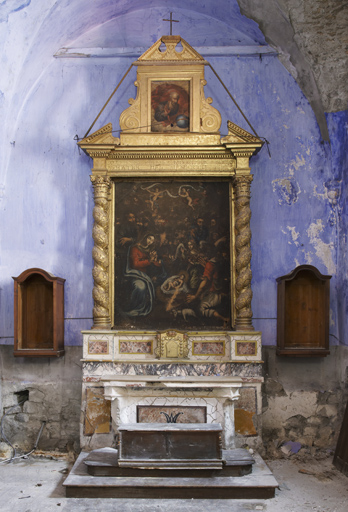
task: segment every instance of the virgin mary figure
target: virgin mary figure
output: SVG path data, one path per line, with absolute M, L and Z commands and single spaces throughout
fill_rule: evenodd
M 126 287 L 126 292 L 129 299 L 127 302 L 127 308 L 124 312 L 128 317 L 147 316 L 152 310 L 155 299 L 155 291 L 154 282 L 160 284 L 166 276 L 162 261 L 158 257 L 155 247 L 155 238 L 153 234 L 147 234 L 140 243 L 134 245 L 129 248 L 124 276 Z

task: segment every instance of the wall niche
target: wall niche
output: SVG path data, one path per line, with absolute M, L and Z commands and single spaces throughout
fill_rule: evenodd
M 32 268 L 24 271 L 18 277 L 14 277 L 14 356 L 41 357 L 53 356 L 58 358 L 64 354 L 64 285 L 65 279 L 55 276 L 42 269 Z
M 277 278 L 278 288 L 277 307 L 278 311 L 277 320 L 277 355 L 284 356 L 308 357 L 317 356 L 322 357 L 329 354 L 329 318 L 330 296 L 330 275 L 322 275 L 318 269 L 310 265 L 300 265 L 287 275 Z

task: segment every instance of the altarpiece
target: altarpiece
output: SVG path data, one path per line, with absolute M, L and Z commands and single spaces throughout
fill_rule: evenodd
M 91 179 L 94 189 L 93 266 L 93 325 L 91 331 L 84 331 L 84 377 L 83 404 L 84 420 L 81 424 L 81 446 L 93 435 L 95 447 L 108 443 L 122 423 L 138 420 L 140 408 L 142 421 L 159 421 L 159 410 L 181 410 L 180 420 L 200 421 L 221 422 L 225 431 L 224 446 L 232 446 L 236 432 L 243 436 L 259 436 L 258 417 L 260 412 L 261 360 L 261 333 L 253 331 L 251 306 L 250 191 L 252 180 L 248 159 L 262 147 L 262 140 L 229 121 L 227 136 L 220 137 L 221 114 L 212 106 L 213 99 L 205 97 L 205 59 L 179 36 L 163 36 L 137 60 L 136 96 L 120 116 L 120 137 L 114 137 L 111 123 L 81 140 L 78 145 L 94 160 Z

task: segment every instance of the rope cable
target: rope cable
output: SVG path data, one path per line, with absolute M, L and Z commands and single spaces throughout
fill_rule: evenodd
M 255 130 L 241 109 L 238 104 L 229 91 L 220 77 L 211 64 L 207 61 L 206 60 L 206 65 L 208 65 L 211 69 L 222 85 L 227 93 L 230 97 L 237 108 L 254 133 L 256 137 L 260 138 Z
M 132 63 L 112 93 L 109 97 L 108 99 L 95 119 L 92 124 L 89 128 L 84 136 L 85 139 L 87 136 L 90 132 L 96 122 L 114 95 L 128 74 L 135 63 Z

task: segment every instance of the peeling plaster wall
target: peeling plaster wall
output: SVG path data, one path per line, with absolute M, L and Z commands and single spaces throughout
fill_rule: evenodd
M 265 375 L 262 422 L 263 428 L 263 440 L 266 453 L 271 457 L 283 457 L 281 446 L 288 441 L 300 443 L 305 450 L 313 455 L 319 450 L 334 451 L 336 446 L 348 395 L 348 347 L 331 347 L 330 357 L 314 359 L 280 358 L 276 356 L 274 347 L 264 347 L 263 356 L 265 363 L 264 371 Z
M 39 450 L 50 451 L 77 452 L 79 448 L 79 429 L 81 405 L 81 364 L 82 351 L 81 347 L 68 347 L 64 359 L 56 359 L 44 358 L 38 363 L 36 359 L 16 358 L 14 361 L 12 348 L 8 346 L 0 346 L 0 363 L 2 400 L 1 405 L 1 410 L 3 434 L 20 453 L 31 451 L 35 445 L 42 425 L 43 427 L 38 446 Z M 0 457 L 8 457 L 13 455 L 11 448 L 0 436 Z M 24 396 L 26 395 L 26 400 L 21 404 Z
M 45 445 L 47 449 L 62 448 L 79 436 L 68 429 L 64 411 L 69 400 L 80 400 L 78 355 L 82 341 L 81 330 L 89 329 L 92 323 L 92 220 L 93 197 L 89 175 L 92 161 L 84 154 L 80 154 L 74 136 L 82 137 L 106 100 L 133 60 L 133 57 L 56 59 L 52 56 L 62 47 L 142 47 L 146 48 L 169 30 L 163 20 L 173 9 L 176 18 L 182 20 L 178 32 L 193 46 L 265 45 L 265 37 L 256 23 L 241 14 L 236 0 L 209 0 L 200 4 L 191 0 L 178 0 L 172 9 L 160 1 L 148 1 L 145 8 L 141 0 L 96 1 L 87 6 L 82 0 L 15 1 L 2 3 L 0 7 L 0 40 L 2 44 L 0 87 L 1 122 L 0 127 L 0 337 L 2 366 L 7 372 L 1 376 L 0 396 L 2 412 L 12 404 L 13 393 L 23 388 L 38 389 L 37 396 L 51 388 L 48 402 L 41 406 L 46 411 L 56 400 L 56 390 L 67 397 L 59 404 L 60 441 L 53 435 Z M 276 278 L 287 273 L 299 264 L 310 263 L 326 274 L 332 274 L 330 343 L 343 350 L 348 343 L 347 332 L 348 305 L 347 296 L 347 110 L 328 114 L 326 120 L 331 143 L 323 143 L 315 112 L 295 79 L 275 56 L 223 56 L 208 58 L 259 134 L 270 141 L 271 159 L 265 147 L 250 161 L 254 178 L 252 189 L 253 308 L 255 329 L 263 331 L 263 343 L 272 349 L 276 342 Z M 69 350 L 64 358 L 52 361 L 42 360 L 23 361 L 13 358 L 13 277 L 30 267 L 41 267 L 65 279 L 65 343 Z M 211 71 L 206 69 L 206 95 L 214 98 L 213 106 L 222 112 L 223 122 L 221 132 L 225 134 L 228 119 L 250 130 Z M 94 128 L 97 129 L 110 121 L 117 131 L 119 114 L 128 106 L 128 98 L 135 97 L 135 73 L 133 69 Z M 23 412 L 23 447 L 30 431 L 31 441 L 37 433 L 37 405 Z M 13 418 L 11 425 L 16 436 L 20 433 Z M 72 424 L 78 415 L 78 406 L 75 402 Z M 275 358 L 272 363 L 276 369 L 280 362 Z
M 278 108 L 273 105 L 271 109 L 276 108 L 278 117 L 272 115 L 263 126 L 267 133 L 277 129 L 277 136 L 271 148 L 272 159 L 260 161 L 262 157 L 258 155 L 251 160 L 254 176 L 251 205 L 252 210 L 253 290 L 253 311 L 256 318 L 255 327 L 263 332 L 263 343 L 269 345 L 274 345 L 276 341 L 276 287 L 275 278 L 286 274 L 300 264 L 310 264 L 315 266 L 324 274 L 332 274 L 331 287 L 331 310 L 330 343 L 337 344 L 339 339 L 342 344 L 348 344 L 344 334 L 339 337 L 337 308 L 338 294 L 344 293 L 341 284 L 341 267 L 338 263 L 340 254 L 344 255 L 346 250 L 340 242 L 340 234 L 343 227 L 343 213 L 342 182 L 346 168 L 346 162 L 342 161 L 344 150 L 344 139 L 346 135 L 345 114 L 337 115 L 330 115 L 330 128 L 335 144 L 319 143 L 317 127 L 308 123 L 311 113 L 308 103 L 299 95 L 293 104 L 296 94 L 280 84 L 273 87 L 273 97 Z M 268 296 L 268 301 L 261 301 L 264 296 Z M 340 131 L 339 140 L 335 139 Z M 335 123 L 339 123 L 339 130 Z
M 332 196 L 332 207 L 337 213 L 337 225 L 338 247 L 336 294 L 337 322 L 337 332 L 338 342 L 348 346 L 348 259 L 347 255 L 348 241 L 348 212 L 347 207 L 348 197 L 347 198 L 348 189 L 348 111 L 344 111 L 327 115 L 329 129 L 333 136 L 331 148 L 332 149 L 333 189 L 331 192 Z

